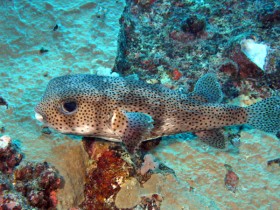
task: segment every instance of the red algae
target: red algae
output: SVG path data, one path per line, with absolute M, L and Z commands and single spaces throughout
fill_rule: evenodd
M 178 80 L 182 77 L 182 73 L 176 68 L 174 69 L 173 70 L 173 78 L 174 80 Z
M 92 159 L 93 162 L 96 161 L 94 168 L 89 167 L 89 170 L 87 171 L 85 188 L 84 193 L 85 199 L 81 206 L 84 209 L 117 209 L 114 203 L 115 198 L 120 189 L 120 184 L 130 175 L 129 170 L 129 164 L 123 160 L 117 150 L 109 150 L 105 147 L 101 147 L 104 149 L 97 150 L 101 153 L 98 156 L 90 155 L 98 159 Z M 96 151 L 96 145 L 87 146 L 90 144 L 86 144 L 88 154 L 91 154 L 91 148 L 94 148 Z

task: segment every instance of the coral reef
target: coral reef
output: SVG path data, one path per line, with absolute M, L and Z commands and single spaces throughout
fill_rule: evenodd
M 116 194 L 120 189 L 120 184 L 122 184 L 126 178 L 130 176 L 131 166 L 127 162 L 123 160 L 121 155 L 117 149 L 109 149 L 109 142 L 99 142 L 92 138 L 84 138 L 85 149 L 91 158 L 92 163 L 88 169 L 86 174 L 85 195 L 85 199 L 81 206 L 84 209 L 117 209 L 114 202 Z
M 15 188 L 18 192 L 20 192 L 27 198 L 28 202 L 31 206 L 37 207 L 42 209 L 46 209 L 57 206 L 56 190 L 61 187 L 62 182 L 62 178 L 58 174 L 54 167 L 48 166 L 50 165 L 46 162 L 42 163 L 27 163 L 26 165 L 15 170 L 14 176 Z
M 109 209 L 132 208 L 138 205 L 142 209 L 149 209 L 153 206 L 159 208 L 162 198 L 158 191 L 156 189 L 156 185 L 165 177 L 157 173 L 165 174 L 165 176 L 174 175 L 174 171 L 171 170 L 163 164 L 155 161 L 154 157 L 150 154 L 143 155 L 144 157 L 136 155 L 132 158 L 119 144 L 101 141 L 96 138 L 87 138 L 83 138 L 84 147 L 89 157 L 89 165 L 87 169 L 84 195 L 85 199 L 79 206 L 83 209 Z M 145 185 L 145 189 L 141 190 L 141 185 Z M 154 169 L 159 169 L 155 171 Z
M 19 193 L 13 189 L 11 182 L 7 177 L 2 174 L 0 174 L 0 209 L 3 210 L 11 210 L 9 209 L 15 210 L 19 210 L 30 209 L 33 208 L 29 205 L 28 204 L 27 199 Z
M 225 100 L 231 99 L 241 94 L 250 94 L 251 90 L 253 97 L 264 97 L 271 94 L 272 89 L 277 89 L 277 82 L 271 85 L 278 67 L 280 51 L 278 47 L 280 40 L 276 38 L 279 31 L 277 25 L 279 18 L 279 1 L 273 1 L 267 2 L 257 1 L 253 3 L 247 0 L 241 2 L 233 1 L 208 1 L 204 4 L 200 1 L 167 1 L 159 0 L 151 2 L 133 1 L 127 0 L 127 4 L 120 20 L 121 28 L 119 36 L 119 47 L 114 70 L 125 75 L 135 73 L 147 81 L 156 80 L 172 88 L 179 88 L 185 91 L 191 90 L 195 82 L 201 75 L 210 69 L 214 69 L 223 81 L 225 93 Z M 268 47 L 268 55 L 264 63 L 260 64 L 264 71 L 247 57 L 241 50 L 243 40 L 253 40 Z
M 17 145 L 13 143 L 12 142 L 11 138 L 8 136 L 2 136 L 0 139 L 0 171 L 5 174 L 9 174 L 13 173 L 14 168 L 20 163 L 23 157 L 23 156 L 19 151 L 19 149 Z
M 34 207 L 42 209 L 47 209 L 55 207 L 57 203 L 56 193 L 57 189 L 61 187 L 62 182 L 62 178 L 55 169 L 46 162 L 42 163 L 34 163 L 28 162 L 26 165 L 15 168 L 21 162 L 23 155 L 18 152 L 19 148 L 13 142 L 9 136 L 2 136 L 0 139 L 0 157 L 1 161 L 0 166 L 0 209 L 12 209 L 16 210 L 27 209 Z

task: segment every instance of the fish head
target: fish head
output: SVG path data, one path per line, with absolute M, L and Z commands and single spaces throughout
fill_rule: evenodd
M 69 75 L 55 78 L 50 81 L 42 98 L 35 108 L 35 118 L 43 123 L 47 126 L 55 129 L 62 133 L 68 134 L 85 135 L 89 135 L 95 132 L 97 127 L 98 123 L 96 123 L 98 107 L 96 105 L 98 92 L 94 84 L 93 78 L 87 78 L 87 75 Z

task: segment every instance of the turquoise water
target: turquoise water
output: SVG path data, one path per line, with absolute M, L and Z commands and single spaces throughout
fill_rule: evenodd
M 228 147 L 223 150 L 214 149 L 199 141 L 194 134 L 183 134 L 163 138 L 158 145 L 147 151 L 142 150 L 138 165 L 127 176 L 120 172 L 105 186 L 112 191 L 102 195 L 104 185 L 91 185 L 88 181 L 99 170 L 95 168 L 100 157 L 108 157 L 106 151 L 124 153 L 117 143 L 100 140 L 87 150 L 79 136 L 64 135 L 51 129 L 51 134 L 42 133 L 42 124 L 34 118 L 34 108 L 41 98 L 49 81 L 58 76 L 81 73 L 114 76 L 127 76 L 136 74 L 138 78 L 152 84 L 160 84 L 183 93 L 192 91 L 197 80 L 207 72 L 215 72 L 222 87 L 224 96 L 222 102 L 240 106 L 248 106 L 272 95 L 279 89 L 279 73 L 280 69 L 279 52 L 279 19 L 280 1 L 201 1 L 189 0 L 179 1 L 147 0 L 131 1 L 52 1 L 1 1 L 0 3 L 0 96 L 7 101 L 9 108 L 0 105 L 0 125 L 3 135 L 8 135 L 18 145 L 24 157 L 19 167 L 23 167 L 28 161 L 42 162 L 46 161 L 57 169 L 65 182 L 56 192 L 58 203 L 55 208 L 60 209 L 67 209 L 72 207 L 84 209 L 144 209 L 154 205 L 161 209 L 277 209 L 280 200 L 279 185 L 279 163 L 268 165 L 267 161 L 280 158 L 279 139 L 274 135 L 245 126 L 225 128 L 224 132 L 228 137 Z M 162 166 L 143 174 L 139 173 L 146 153 L 153 155 L 155 162 Z M 229 164 L 239 179 L 235 191 L 226 187 L 225 178 L 228 172 L 225 164 Z M 100 193 L 100 200 L 91 197 L 89 191 L 84 191 L 85 182 L 89 186 L 95 186 L 94 193 Z M 122 155 L 125 173 L 133 165 L 128 155 Z M 5 196 L 15 193 L 14 189 L 0 193 L 0 207 L 4 205 Z M 12 183 L 14 179 L 11 174 L 7 179 Z M 237 144 L 230 144 L 234 136 Z M 26 206 L 22 209 L 31 209 L 27 201 Z M 105 172 L 102 176 L 110 176 Z M 93 204 L 89 205 L 91 198 Z

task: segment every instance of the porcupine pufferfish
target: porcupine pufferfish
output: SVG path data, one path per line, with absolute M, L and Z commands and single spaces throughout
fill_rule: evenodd
M 169 89 L 161 85 L 156 85 L 146 84 L 145 82 L 128 78 L 91 75 L 83 74 L 62 76 L 55 78 L 50 81 L 44 94 L 41 100 L 35 109 L 35 115 L 38 120 L 55 129 L 62 133 L 97 137 L 112 141 L 123 142 L 130 153 L 134 152 L 142 141 L 149 140 L 164 136 L 185 132 L 193 132 L 204 142 L 211 146 L 218 148 L 225 148 L 225 139 L 220 128 L 231 125 L 249 124 L 258 129 L 268 132 L 277 133 L 280 129 L 280 96 L 274 96 L 247 107 L 241 107 L 230 105 L 220 103 L 223 96 L 220 85 L 214 73 L 207 73 L 196 82 L 193 92 L 187 94 L 183 94 L 177 91 Z

